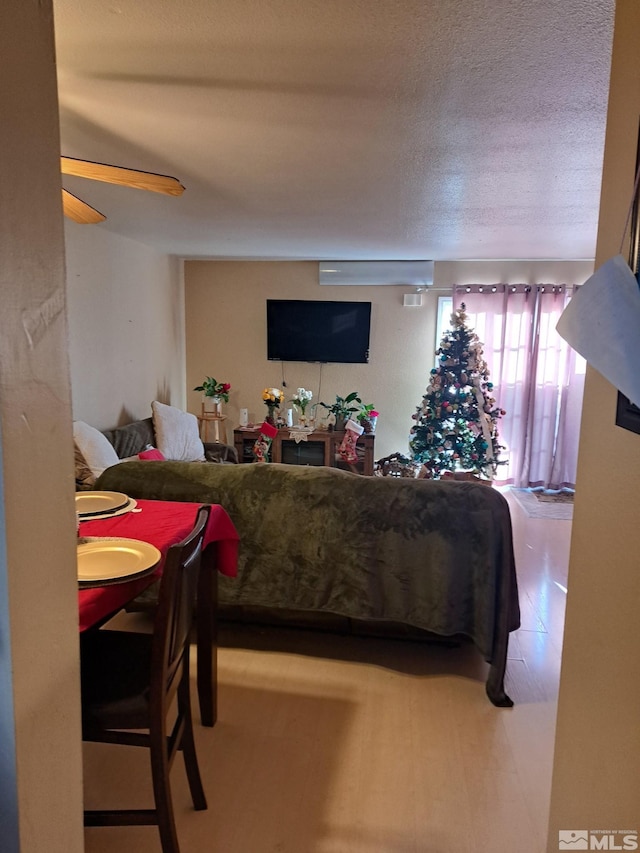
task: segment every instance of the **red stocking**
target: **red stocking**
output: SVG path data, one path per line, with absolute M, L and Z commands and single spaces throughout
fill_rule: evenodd
M 276 436 L 278 431 L 276 427 L 264 421 L 260 429 L 260 434 L 253 447 L 253 454 L 257 462 L 267 462 L 272 439 Z
M 340 447 L 339 452 L 342 460 L 350 464 L 357 462 L 356 442 L 358 438 L 362 433 L 364 428 L 353 420 L 349 419 L 346 423 L 345 428 L 345 435 Z

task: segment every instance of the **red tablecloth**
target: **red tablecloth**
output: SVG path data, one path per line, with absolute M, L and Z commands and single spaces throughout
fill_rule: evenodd
M 85 537 L 118 537 L 142 540 L 155 545 L 165 557 L 169 547 L 185 538 L 193 527 L 200 504 L 181 502 L 137 500 L 137 508 L 142 512 L 130 512 L 123 515 L 80 523 L 79 535 Z M 79 590 L 80 631 L 85 630 L 121 608 L 148 586 L 162 573 L 163 560 L 152 575 L 125 583 Z M 223 574 L 233 577 L 237 572 L 238 534 L 226 511 L 220 505 L 212 505 L 210 517 L 205 533 L 203 548 L 215 542 L 217 549 L 217 569 Z

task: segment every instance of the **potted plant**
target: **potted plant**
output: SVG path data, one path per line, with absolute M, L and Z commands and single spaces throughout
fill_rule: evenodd
M 229 391 L 231 387 L 230 383 L 219 382 L 213 377 L 207 376 L 201 385 L 195 387 L 193 390 L 203 392 L 203 410 L 220 414 L 222 401 L 228 403 L 229 399 Z
M 335 403 L 327 404 L 320 402 L 319 405 L 325 408 L 334 416 L 335 420 L 334 426 L 335 430 L 342 430 L 346 421 L 351 417 L 351 415 L 358 411 L 362 402 L 357 392 L 353 391 L 344 398 L 337 395 Z
M 357 420 L 363 427 L 365 433 L 374 433 L 379 413 L 375 409 L 373 404 L 362 404 L 360 410 L 357 415 Z

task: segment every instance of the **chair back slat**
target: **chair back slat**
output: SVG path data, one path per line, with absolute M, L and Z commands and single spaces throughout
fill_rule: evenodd
M 210 506 L 202 506 L 198 511 L 194 527 L 185 539 L 169 548 L 164 566 L 160 585 L 158 607 L 155 619 L 152 659 L 152 683 L 158 685 L 157 691 L 151 693 L 151 701 L 163 702 L 168 701 L 172 686 L 181 670 L 181 664 L 188 649 L 193 623 L 203 540 L 210 512 Z M 154 678 L 157 673 L 160 677 Z

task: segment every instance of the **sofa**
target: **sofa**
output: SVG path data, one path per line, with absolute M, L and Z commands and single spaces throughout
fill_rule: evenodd
M 115 428 L 101 431 L 81 421 L 74 421 L 75 471 L 75 486 L 77 491 L 94 489 L 96 480 L 105 468 L 111 466 L 118 461 L 127 462 L 149 456 L 164 457 L 158 449 L 159 442 L 153 416 Z M 226 464 L 239 462 L 234 446 L 213 442 L 205 443 L 200 440 L 196 418 L 171 407 L 162 405 L 163 410 L 172 412 L 179 418 L 187 417 L 189 434 L 187 439 L 183 436 L 178 436 L 177 446 L 178 452 L 188 452 L 194 460 Z
M 158 461 L 134 461 L 109 467 L 97 480 L 96 488 L 123 492 L 134 498 L 219 503 L 227 510 L 240 535 L 238 578 L 218 578 L 219 607 L 227 609 L 326 614 L 364 622 L 407 625 L 446 638 L 469 637 L 490 666 L 486 686 L 489 699 L 497 706 L 513 705 L 503 688 L 509 632 L 519 628 L 520 618 L 510 515 L 507 501 L 498 491 L 476 482 L 441 481 L 359 475 L 337 469 L 268 463 L 221 465 Z
M 135 456 L 144 451 L 150 445 L 157 448 L 158 443 L 154 428 L 153 418 L 149 417 L 109 430 L 103 430 L 102 433 L 114 448 L 118 456 L 122 459 L 127 459 Z M 203 442 L 205 461 L 220 463 L 238 463 L 237 453 L 234 447 L 226 444 L 213 442 Z

